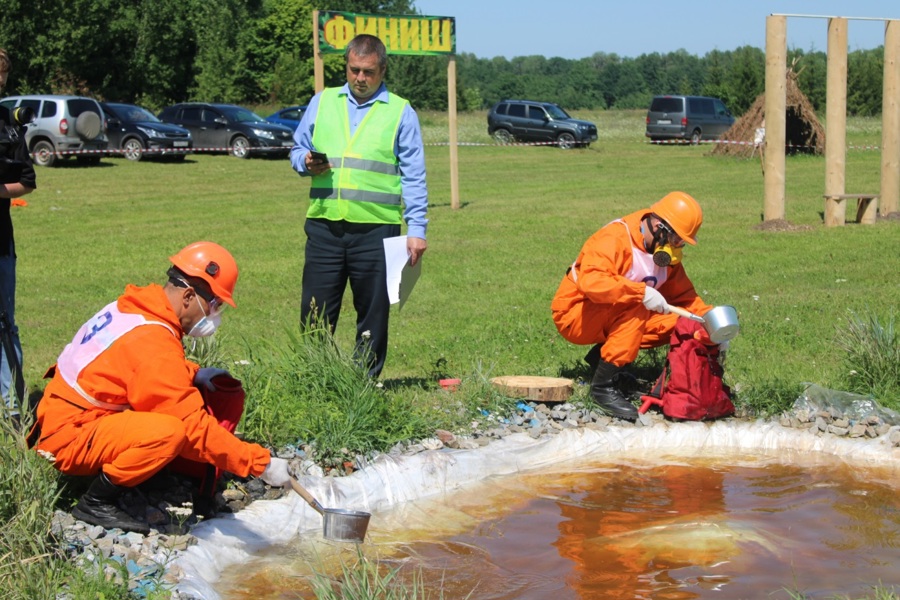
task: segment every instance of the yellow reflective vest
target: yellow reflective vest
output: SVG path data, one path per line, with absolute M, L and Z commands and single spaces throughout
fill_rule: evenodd
M 409 101 L 389 93 L 389 102 L 374 102 L 351 138 L 346 96 L 340 94 L 341 88 L 327 88 L 321 95 L 312 138 L 314 147 L 327 154 L 332 167 L 329 171 L 312 177 L 310 195 L 311 203 L 306 217 L 362 223 L 401 224 L 402 220 L 400 167 L 394 149 L 402 114 Z

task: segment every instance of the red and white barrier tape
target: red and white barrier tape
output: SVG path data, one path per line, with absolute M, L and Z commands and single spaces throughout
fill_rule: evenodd
M 33 158 L 36 158 L 38 154 L 43 155 L 53 154 L 58 157 L 85 155 L 124 155 L 131 152 L 120 148 L 110 148 L 101 150 L 95 149 L 59 150 L 52 152 L 45 151 L 38 153 L 32 153 Z M 233 151 L 233 147 L 221 147 L 211 148 L 206 147 L 202 148 L 146 148 L 140 150 L 140 154 L 184 154 L 206 152 L 225 152 L 229 153 Z M 251 147 L 247 149 L 252 153 L 263 151 L 289 151 L 291 147 Z
M 504 143 L 494 142 L 490 143 L 484 142 L 458 142 L 456 146 L 558 146 L 561 144 L 557 141 L 548 141 L 546 142 L 516 142 Z M 645 139 L 643 140 L 631 140 L 640 143 L 654 145 L 695 145 L 689 140 L 653 140 Z M 752 146 L 757 144 L 753 142 L 734 140 L 701 140 L 698 144 L 711 144 L 744 145 Z M 880 151 L 880 146 L 864 146 L 848 145 L 847 150 L 869 150 Z M 427 146 L 450 146 L 449 142 L 432 142 L 423 144 Z M 785 148 L 815 148 L 810 146 L 786 144 Z M 583 145 L 583 142 L 572 142 L 572 145 Z M 591 144 L 600 142 L 602 140 L 593 140 Z
M 233 153 L 233 147 L 204 147 L 202 148 L 147 148 L 139 150 L 141 155 L 167 155 L 201 153 Z M 545 142 L 512 142 L 508 143 L 488 142 L 457 142 L 458 147 L 534 146 L 560 146 L 559 141 L 547 141 Z M 113 148 L 104 150 L 88 149 L 57 151 L 52 153 L 57 157 L 88 155 L 98 155 L 102 156 L 117 155 L 124 155 L 130 152 L 123 149 Z M 693 145 L 689 140 L 641 140 L 640 143 L 655 145 Z M 698 144 L 717 144 L 754 146 L 754 142 L 750 142 L 734 140 L 702 140 Z M 285 151 L 289 147 L 249 147 L 250 153 Z M 880 147 L 876 145 L 849 145 L 846 150 L 881 151 Z M 424 146 L 448 147 L 450 142 L 427 142 Z M 786 144 L 785 149 L 795 149 L 814 148 L 809 146 Z M 40 155 L 44 156 L 51 153 L 44 150 Z M 583 143 L 574 142 L 570 145 L 583 145 Z M 33 154 L 34 159 L 38 158 L 38 154 Z M 598 139 L 590 143 L 598 143 Z

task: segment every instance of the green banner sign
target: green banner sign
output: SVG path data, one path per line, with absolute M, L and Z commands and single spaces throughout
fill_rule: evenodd
M 382 15 L 327 11 L 320 11 L 318 15 L 319 49 L 321 53 L 344 53 L 346 46 L 353 37 L 360 34 L 374 35 L 382 40 L 389 54 L 424 55 L 455 54 L 455 18 L 411 15 Z

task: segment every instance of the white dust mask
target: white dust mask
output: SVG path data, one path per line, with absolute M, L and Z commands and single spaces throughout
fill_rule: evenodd
M 195 296 L 204 315 L 191 329 L 187 335 L 191 337 L 207 337 L 213 335 L 221 323 L 221 312 L 219 311 L 207 315 L 200 302 L 199 297 Z

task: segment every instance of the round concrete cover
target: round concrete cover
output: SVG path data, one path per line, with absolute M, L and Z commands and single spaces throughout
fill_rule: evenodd
M 81 139 L 86 141 L 94 139 L 100 134 L 101 128 L 101 120 L 97 113 L 86 111 L 78 116 L 75 123 L 75 130 Z

